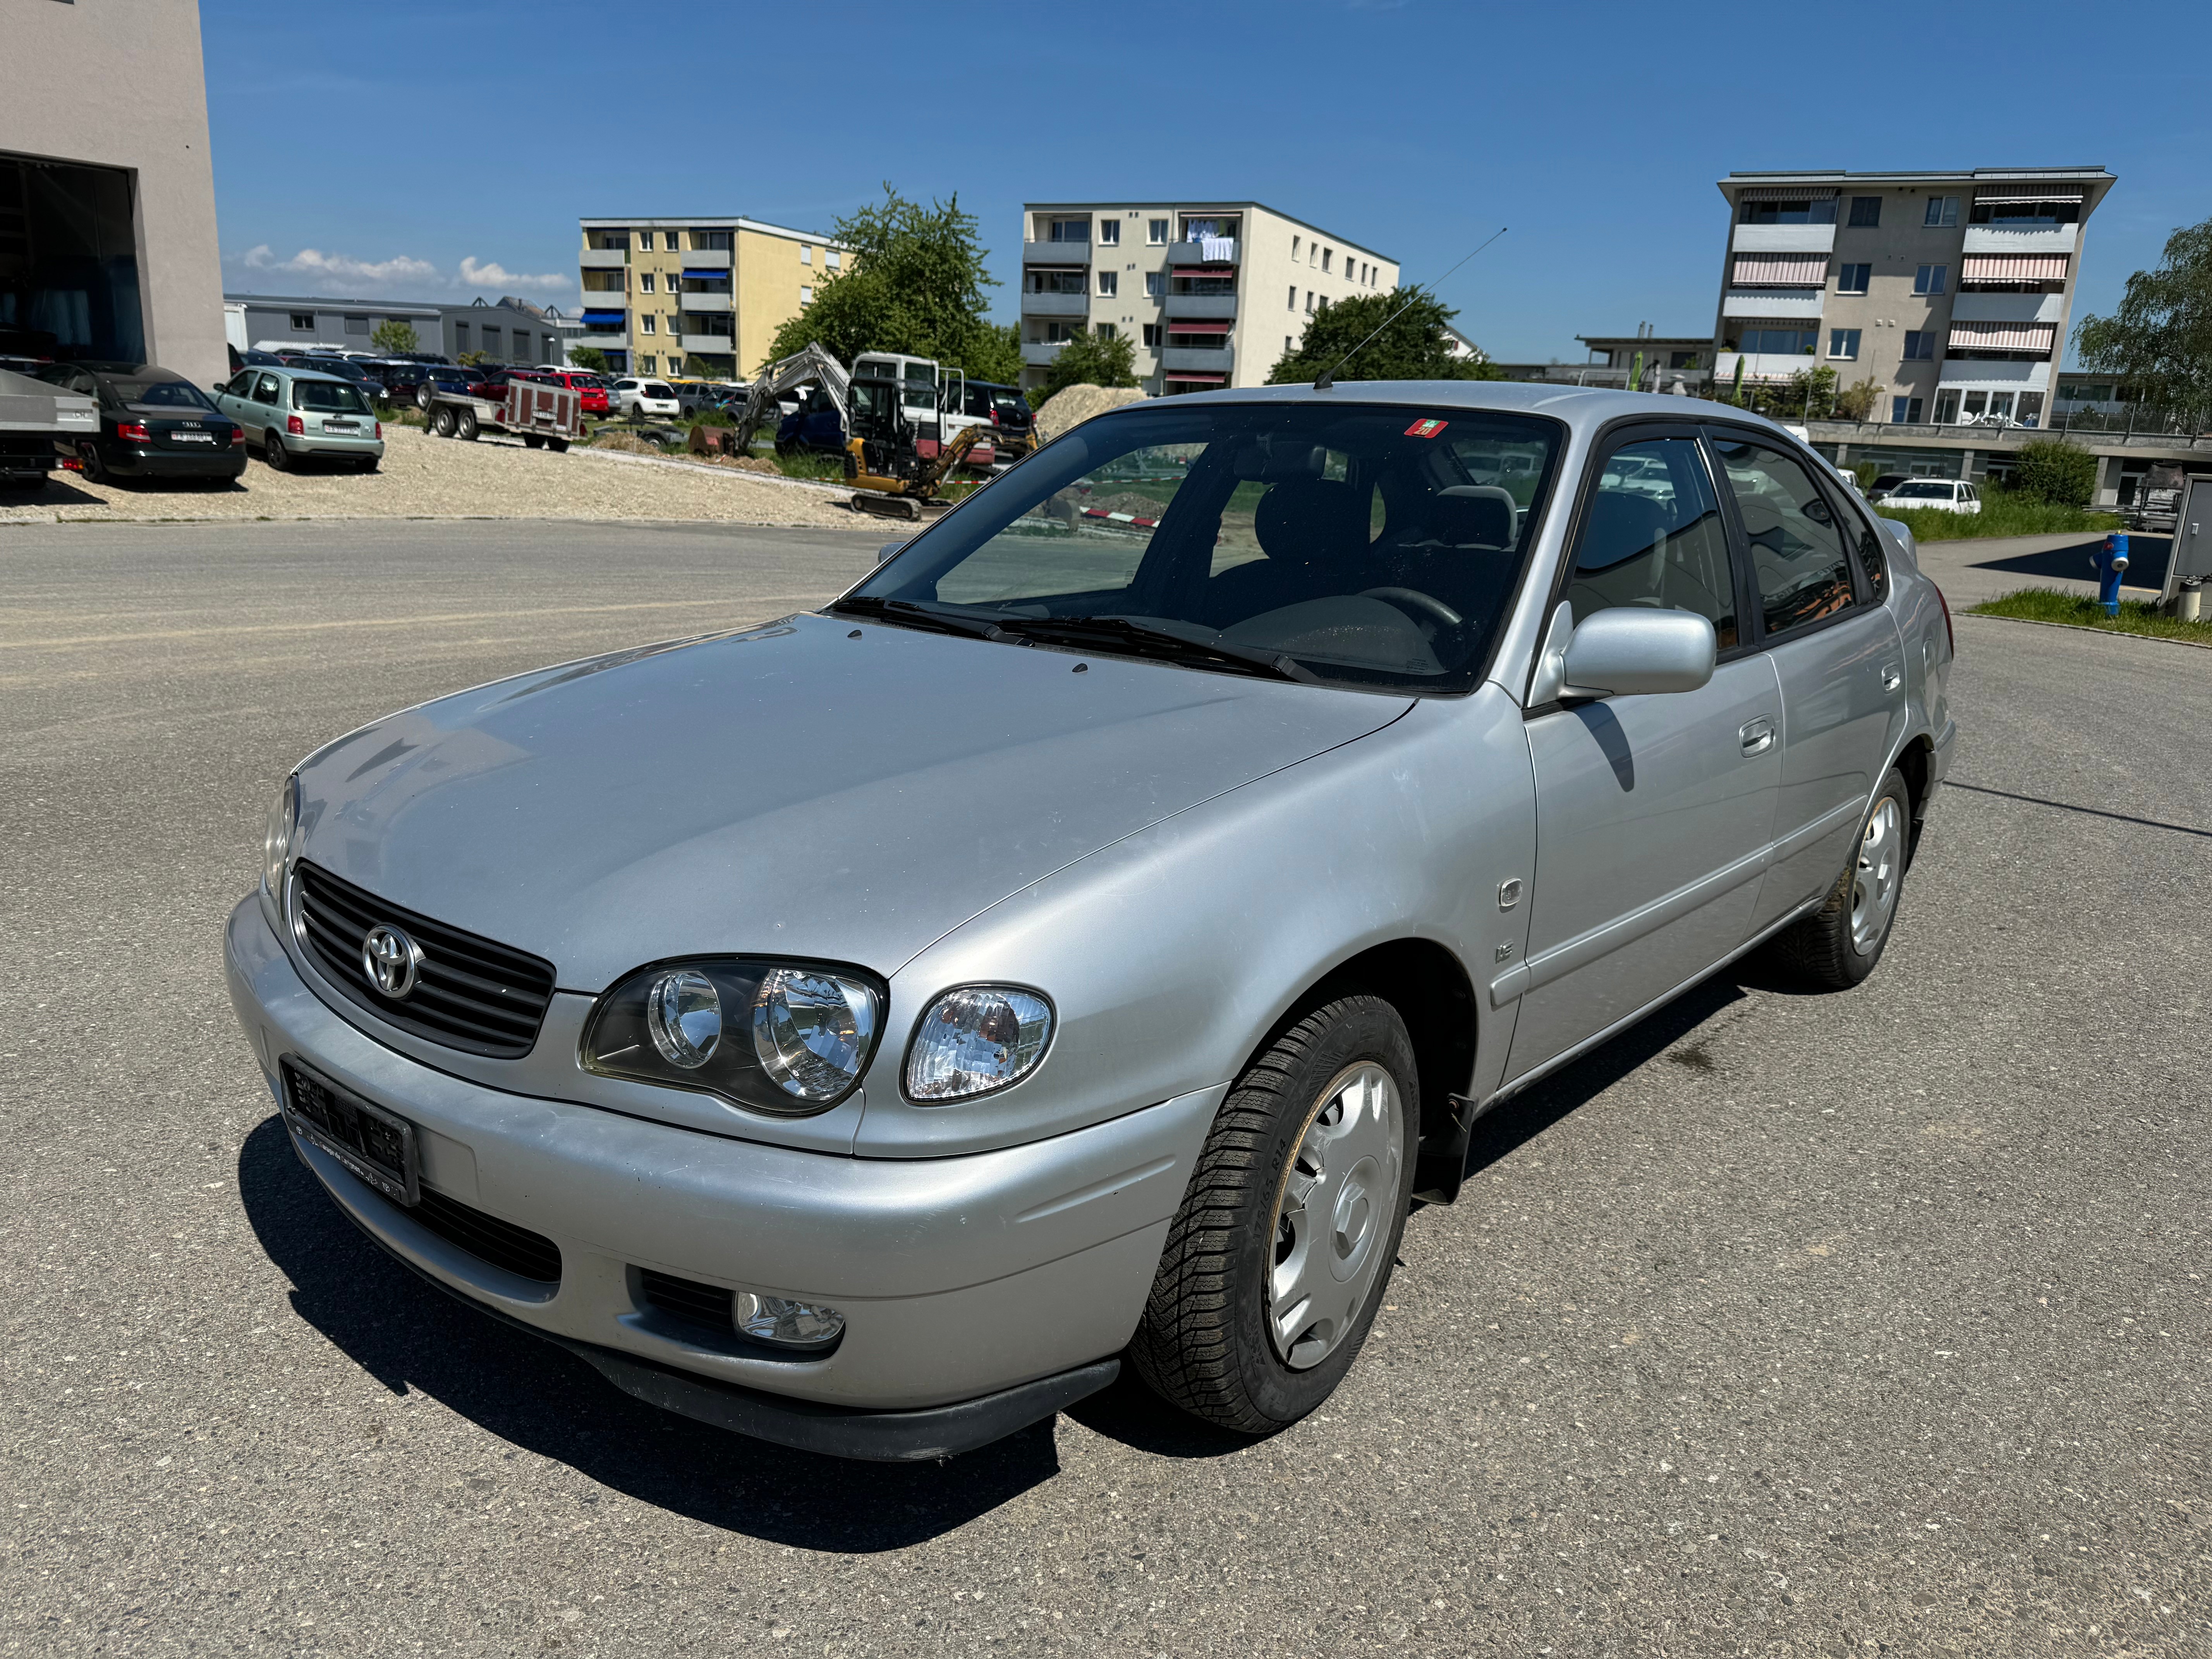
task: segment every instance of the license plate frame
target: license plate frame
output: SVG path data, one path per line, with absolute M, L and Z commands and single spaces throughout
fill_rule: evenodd
M 336 1160 L 351 1174 L 396 1204 L 410 1208 L 420 1203 L 420 1139 L 416 1127 L 400 1116 L 369 1102 L 291 1056 L 279 1062 L 283 1083 L 282 1109 L 288 1127 Z

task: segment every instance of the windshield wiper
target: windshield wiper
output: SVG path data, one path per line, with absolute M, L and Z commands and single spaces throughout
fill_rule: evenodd
M 1057 643 L 1124 647 L 1136 654 L 1188 662 L 1202 659 L 1240 667 L 1304 684 L 1322 684 L 1321 678 L 1286 653 L 1224 641 L 1217 635 L 1199 638 L 1170 627 L 1124 616 L 1008 617 L 1001 626 L 1002 633 Z
M 919 627 L 964 636 L 995 641 L 1010 641 L 1012 636 L 997 623 L 988 618 L 925 605 L 912 601 L 863 595 L 846 597 L 830 607 L 836 612 L 872 617 L 893 624 Z

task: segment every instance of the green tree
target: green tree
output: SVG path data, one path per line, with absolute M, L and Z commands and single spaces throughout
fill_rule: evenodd
M 572 347 L 567 355 L 574 367 L 590 372 L 604 374 L 609 369 L 605 352 L 595 347 Z
M 2094 453 L 2057 439 L 2039 439 L 2027 443 L 2019 452 L 2010 488 L 2014 493 L 2051 505 L 2075 507 L 2087 507 L 2095 491 L 2098 462 Z
M 1453 357 L 1447 325 L 1458 313 L 1418 285 L 1395 292 L 1358 296 L 1331 305 L 1310 319 L 1298 347 L 1283 356 L 1269 374 L 1269 384 L 1308 384 L 1352 353 L 1335 372 L 1340 378 L 1355 380 L 1502 379 L 1502 373 L 1486 360 Z
M 387 319 L 379 323 L 370 336 L 371 344 L 377 351 L 388 355 L 420 350 L 419 337 L 411 324 L 399 319 Z
M 1039 403 L 1072 385 L 1086 384 L 1108 388 L 1133 388 L 1139 384 L 1134 370 L 1133 348 L 1128 337 L 1118 334 L 1109 336 L 1093 332 L 1076 336 L 1063 345 L 1048 367 Z
M 976 217 L 958 209 L 957 198 L 924 205 L 904 198 L 886 182 L 884 199 L 836 222 L 833 239 L 847 248 L 847 270 L 820 283 L 811 303 L 778 329 L 768 355 L 771 362 L 817 343 L 848 366 L 863 351 L 883 351 L 933 358 L 976 380 L 1011 382 L 1019 375 L 1019 352 L 1011 329 L 988 320 L 986 289 L 998 285 L 986 270 Z
M 2124 376 L 2138 389 L 2143 402 L 2197 418 L 2212 410 L 2212 220 L 2174 231 L 2164 246 L 2162 264 L 2154 271 L 2137 271 L 2128 279 L 2119 307 L 2111 316 L 2084 315 L 2074 337 L 2083 368 L 2092 372 Z

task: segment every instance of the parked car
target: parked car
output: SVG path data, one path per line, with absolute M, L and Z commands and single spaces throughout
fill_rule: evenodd
M 105 483 L 117 477 L 228 480 L 241 476 L 246 465 L 242 433 L 204 392 L 179 374 L 155 364 L 102 362 L 46 364 L 35 378 L 57 386 L 97 400 L 99 434 L 55 441 L 56 453 L 76 460 L 87 479 Z
M 929 524 L 822 612 L 618 653 L 450 696 L 368 725 L 306 758 L 276 792 L 261 882 L 228 919 L 229 991 L 297 1152 L 347 1216 L 423 1278 L 578 1353 L 625 1389 L 720 1426 L 849 1456 L 934 1458 L 991 1440 L 1109 1383 L 1126 1360 L 1164 1397 L 1226 1430 L 1274 1432 L 1329 1396 L 1385 1306 L 1408 1205 L 1457 1194 L 1473 1121 L 1756 946 L 1818 987 L 1862 981 L 1884 955 L 1917 833 L 1954 753 L 1948 619 L 1903 526 L 1878 523 L 1778 425 L 1734 409 L 1612 391 L 1462 381 L 1272 388 L 1147 401 L 1101 415 Z M 1662 463 L 1672 495 L 1609 487 L 1620 455 Z M 1528 461 L 1514 487 L 1471 482 L 1504 450 Z
M 469 395 L 471 387 L 482 382 L 483 377 L 477 370 L 463 366 L 439 363 L 423 365 L 422 378 L 415 385 L 414 396 L 418 409 L 427 410 L 433 392 L 444 392 Z
M 230 369 L 234 374 L 241 368 L 250 365 L 272 365 L 280 362 L 275 354 L 254 349 L 243 349 L 229 344 L 228 350 Z
M 1966 514 L 1978 514 L 1982 507 L 1978 485 L 1963 481 L 1920 477 L 1906 479 L 1874 499 L 1876 505 L 1936 510 Z
M 568 387 L 580 392 L 582 410 L 586 415 L 604 417 L 610 414 L 609 384 L 605 377 L 589 371 L 564 368 L 552 368 L 544 371 L 546 378 L 553 383 Z
M 774 445 L 779 455 L 803 452 L 843 453 L 847 441 L 845 423 L 833 398 L 826 389 L 817 386 L 808 388 L 794 407 L 779 420 Z
M 964 385 L 963 413 L 969 422 L 988 419 L 1008 441 L 1027 441 L 1033 428 L 1033 412 L 1023 391 L 1013 386 L 969 380 Z
M 218 408 L 239 422 L 271 467 L 282 471 L 308 458 L 344 461 L 368 473 L 377 471 L 386 449 L 380 423 L 356 382 L 315 370 L 284 367 L 241 369 L 222 389 L 217 398 Z
M 677 418 L 681 413 L 681 404 L 672 386 L 662 380 L 625 376 L 614 381 L 611 396 L 618 416 Z
M 1877 475 L 1865 492 L 1869 501 L 1877 501 L 1889 491 L 1914 475 L 1905 473 L 1889 472 Z

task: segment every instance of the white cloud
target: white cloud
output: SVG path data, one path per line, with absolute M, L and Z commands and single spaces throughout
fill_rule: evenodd
M 404 254 L 380 260 L 364 260 L 349 255 L 304 247 L 289 258 L 278 258 L 270 246 L 264 242 L 225 259 L 226 264 L 247 270 L 283 275 L 296 279 L 295 285 L 310 293 L 370 296 L 404 289 L 417 295 L 434 290 L 513 292 L 565 290 L 573 284 L 567 276 L 510 272 L 495 260 L 480 263 L 472 256 L 464 257 L 457 271 L 449 275 L 430 262 Z

